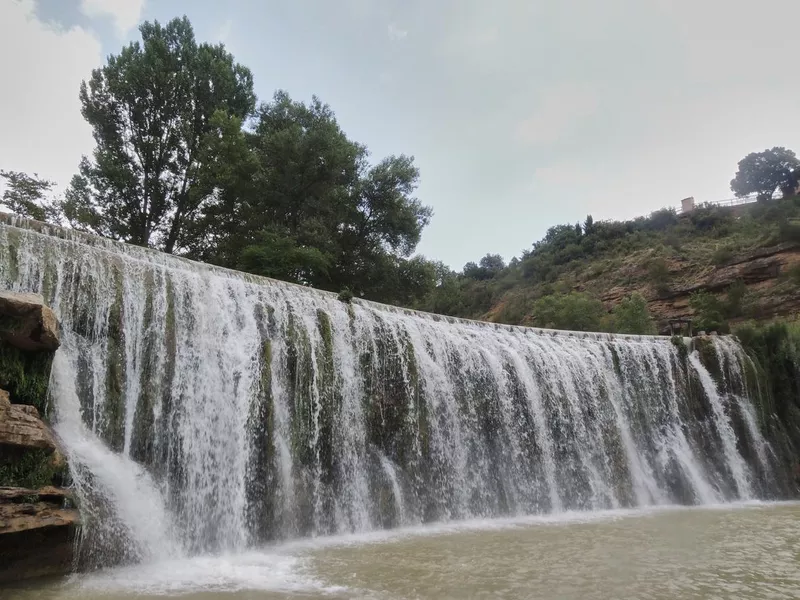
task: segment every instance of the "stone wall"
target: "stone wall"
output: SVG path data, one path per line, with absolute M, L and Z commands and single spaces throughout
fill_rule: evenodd
M 64 486 L 67 471 L 66 464 L 55 437 L 47 423 L 47 388 L 53 356 L 59 345 L 58 326 L 54 315 L 38 295 L 0 292 L 0 583 L 39 576 L 64 574 L 72 570 L 74 539 L 79 523 L 79 514 Z

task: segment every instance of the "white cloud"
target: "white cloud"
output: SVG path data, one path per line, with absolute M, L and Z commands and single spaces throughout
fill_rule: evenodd
M 139 23 L 145 4 L 145 0 L 81 0 L 80 10 L 87 16 L 91 18 L 104 17 L 110 17 L 113 21 L 120 37 L 125 37 L 127 33 Z
M 393 23 L 388 25 L 388 35 L 391 40 L 395 41 L 399 41 L 404 39 L 408 36 L 408 31 L 401 29 Z
M 0 55 L 14 58 L 1 62 L 0 79 L 3 83 L 3 91 L 0 95 L 0 168 L 36 173 L 65 186 L 76 171 L 81 155 L 90 153 L 93 147 L 91 130 L 80 114 L 79 91 L 80 82 L 90 76 L 92 70 L 102 63 L 101 43 L 93 34 L 79 27 L 57 29 L 36 19 L 33 0 L 23 0 L 19 2 L 0 2 Z
M 528 145 L 544 145 L 553 143 L 579 128 L 582 121 L 594 114 L 598 107 L 598 97 L 596 91 L 587 86 L 576 84 L 560 84 L 555 86 L 548 88 L 541 93 L 535 108 L 529 116 L 517 124 L 514 132 L 518 141 Z

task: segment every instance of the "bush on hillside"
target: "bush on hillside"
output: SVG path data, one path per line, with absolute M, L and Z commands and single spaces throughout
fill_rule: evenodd
M 613 327 L 614 331 L 620 333 L 647 335 L 651 335 L 656 333 L 656 327 L 651 315 L 647 307 L 647 302 L 641 294 L 637 293 L 633 293 L 630 297 L 624 299 L 612 310 Z
M 705 291 L 699 291 L 693 293 L 690 297 L 689 304 L 694 313 L 694 328 L 699 331 L 729 333 L 729 327 L 725 317 L 725 306 L 715 295 Z
M 731 319 L 747 316 L 751 308 L 751 295 L 745 283 L 741 280 L 738 280 L 729 286 L 726 292 L 726 301 L 723 308 L 726 318 Z
M 669 283 L 671 278 L 671 274 L 665 260 L 661 256 L 651 260 L 648 264 L 647 268 L 648 272 L 648 276 L 656 292 L 659 296 L 663 296 L 670 292 L 670 288 Z
M 533 306 L 533 315 L 536 326 L 546 328 L 581 331 L 603 331 L 607 329 L 607 313 L 601 302 L 585 294 L 574 292 L 567 294 L 555 294 L 543 297 L 536 301 Z
M 730 247 L 726 246 L 721 246 L 714 251 L 711 258 L 713 264 L 717 266 L 721 266 L 726 264 L 733 259 L 734 255 L 733 251 Z
M 800 262 L 790 267 L 786 273 L 789 280 L 795 285 L 800 286 Z
M 800 221 L 787 219 L 779 223 L 779 235 L 781 242 L 800 243 Z

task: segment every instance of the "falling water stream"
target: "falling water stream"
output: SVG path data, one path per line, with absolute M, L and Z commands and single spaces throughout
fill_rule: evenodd
M 344 303 L 333 294 L 225 270 L 139 248 L 5 217 L 0 227 L 0 287 L 42 294 L 60 319 L 63 340 L 53 365 L 51 418 L 68 454 L 75 488 L 87 519 L 80 548 L 84 567 L 172 560 L 223 553 L 243 554 L 275 541 L 358 534 L 426 524 L 490 519 L 551 518 L 566 515 L 762 499 L 775 496 L 769 450 L 748 394 L 746 356 L 733 339 L 713 339 L 721 373 L 712 373 L 697 352 L 687 352 L 669 338 L 557 332 L 452 319 L 363 301 Z

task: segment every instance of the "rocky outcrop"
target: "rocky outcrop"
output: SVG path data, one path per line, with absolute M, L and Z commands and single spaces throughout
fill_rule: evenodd
M 53 313 L 44 303 L 41 296 L 0 291 L 0 384 L 4 389 L 0 389 L 0 583 L 34 577 L 64 574 L 72 570 L 74 541 L 79 522 L 79 514 L 72 504 L 66 491 L 52 485 L 63 485 L 66 464 L 55 437 L 42 415 L 53 356 L 60 343 L 57 322 Z
M 14 293 L 0 290 L 0 388 L 8 390 L 12 404 L 22 404 L 36 407 L 43 415 L 53 355 L 60 344 L 57 321 L 51 309 L 44 304 L 41 296 L 34 294 Z
M 656 292 L 652 283 L 647 281 L 646 270 L 641 266 L 629 274 L 628 278 L 633 284 L 628 286 L 616 286 L 602 293 L 599 298 L 609 307 L 614 306 L 633 292 L 639 292 L 648 299 L 648 309 L 663 327 L 672 319 L 692 318 L 693 314 L 689 301 L 692 294 L 699 291 L 706 291 L 724 298 L 724 294 L 730 287 L 738 282 L 744 283 L 753 303 L 753 318 L 766 319 L 796 315 L 800 313 L 800 294 L 791 282 L 789 274 L 800 267 L 800 247 L 793 243 L 785 243 L 736 255 L 724 264 L 700 268 L 689 262 L 668 261 L 670 279 L 677 282 L 669 284 L 667 289 Z
M 8 392 L 0 389 L 0 446 L 12 447 L 21 449 L 30 448 L 35 448 L 47 450 L 52 453 L 56 451 L 56 444 L 50 429 L 40 418 L 38 411 L 35 406 L 21 405 L 11 405 Z
M 51 309 L 45 305 L 42 296 L 37 294 L 17 293 L 0 291 L 0 338 L 18 348 L 29 351 L 42 350 L 56 351 L 60 344 L 57 321 Z
M 71 506 L 66 491 L 45 484 L 61 482 L 65 464 L 50 429 L 39 417 L 37 409 L 32 406 L 10 404 L 7 392 L 0 390 L 0 486 L 0 512 L 0 583 L 27 578 L 68 573 L 72 569 L 73 555 L 73 543 L 79 521 L 79 512 Z M 18 487 L 26 484 L 44 487 L 38 488 Z
M 36 489 L 0 487 L 0 584 L 27 578 L 66 574 L 72 569 L 74 540 L 79 524 L 79 513 L 72 505 L 69 495 L 63 490 L 51 487 Z

